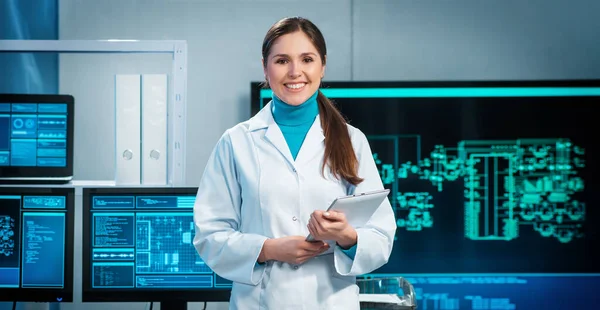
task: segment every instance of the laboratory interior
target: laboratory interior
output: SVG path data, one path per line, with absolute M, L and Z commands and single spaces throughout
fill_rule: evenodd
M 591 310 L 600 308 L 600 138 L 592 139 L 600 130 L 600 0 L 0 0 L 0 310 L 330 310 L 388 309 L 405 310 Z

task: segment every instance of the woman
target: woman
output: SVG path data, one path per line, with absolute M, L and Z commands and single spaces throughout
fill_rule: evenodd
M 223 134 L 210 157 L 200 184 L 194 208 L 196 231 L 194 244 L 201 257 L 212 270 L 233 282 L 229 309 L 359 309 L 356 275 L 369 273 L 386 263 L 391 252 L 396 228 L 394 214 L 388 199 L 383 202 L 365 227 L 351 227 L 341 212 L 321 212 L 337 197 L 383 188 L 367 139 L 361 131 L 348 124 L 332 103 L 318 90 L 325 72 L 326 54 L 325 40 L 317 27 L 308 20 L 296 17 L 282 19 L 268 30 L 262 46 L 263 66 L 267 85 L 273 90 L 273 100 L 252 118 L 233 127 Z M 317 240 L 332 240 L 332 244 L 322 241 L 310 242 L 304 241 L 310 232 Z

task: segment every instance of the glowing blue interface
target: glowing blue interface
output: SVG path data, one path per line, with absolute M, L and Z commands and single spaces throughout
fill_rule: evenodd
M 417 301 L 417 309 L 434 310 L 492 310 L 537 309 L 559 310 L 570 309 L 595 309 L 600 302 L 600 297 L 597 293 L 597 289 L 600 285 L 600 276 L 573 276 L 520 274 L 510 275 L 412 275 L 408 274 L 403 277 L 413 285 Z M 384 287 L 383 292 L 392 293 L 398 293 L 398 287 Z
M 14 196 L 0 195 L 0 288 L 64 288 L 66 233 L 66 196 Z
M 194 289 L 231 288 L 231 282 L 215 275 L 199 256 L 192 243 L 195 233 L 193 221 L 193 208 L 195 195 L 130 195 L 92 196 L 90 217 L 91 229 L 91 286 L 95 289 L 152 289 L 165 288 Z
M 67 104 L 63 103 L 0 103 L 0 166 L 63 167 L 67 166 Z
M 393 276 L 420 275 L 411 278 L 421 300 L 420 309 L 540 309 L 539 304 L 550 305 L 545 300 L 589 301 L 599 294 L 586 295 L 588 285 L 600 283 L 600 252 L 590 250 L 598 247 L 600 212 L 595 206 L 600 203 L 600 174 L 598 137 L 593 137 L 600 128 L 597 118 L 600 99 L 600 88 L 541 87 L 537 88 L 332 88 L 322 88 L 323 93 L 334 101 L 351 123 L 366 134 L 384 186 L 391 190 L 389 198 L 395 212 L 398 229 L 390 262 L 372 274 Z M 255 103 L 262 107 L 271 99 L 271 90 L 262 90 Z M 570 307 L 541 307 L 545 309 L 590 309 L 585 307 Z M 444 277 L 429 277 L 440 273 Z

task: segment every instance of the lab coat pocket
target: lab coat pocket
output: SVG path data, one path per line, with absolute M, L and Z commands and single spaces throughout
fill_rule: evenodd
M 344 282 L 348 284 L 355 284 L 356 282 L 356 277 L 351 275 L 342 275 L 337 272 L 335 266 L 334 260 L 334 256 L 333 254 L 328 257 L 329 258 L 328 263 L 328 267 L 330 275 L 332 278 L 339 282 Z
M 273 266 L 273 261 L 267 261 L 266 263 L 264 275 L 261 281 L 260 286 L 261 284 L 261 289 L 264 289 L 268 284 L 271 278 L 271 273 Z
M 268 300 L 267 302 L 268 297 L 266 295 L 267 291 L 266 288 L 267 288 L 270 281 L 272 268 L 273 268 L 273 261 L 268 261 L 265 268 L 265 272 L 260 284 L 259 310 L 260 309 L 268 309 Z
M 330 309 L 358 309 L 357 297 L 359 296 L 359 288 L 356 282 L 356 276 L 347 276 L 341 275 L 335 271 L 335 267 L 331 274 L 333 290 L 336 291 L 339 298 L 334 303 Z M 345 305 L 343 307 L 339 307 L 339 303 L 343 303 Z
M 337 271 L 333 270 L 331 274 L 331 276 L 341 281 L 347 282 L 348 283 L 355 284 L 356 282 L 356 277 L 354 276 L 347 276 L 339 274 Z

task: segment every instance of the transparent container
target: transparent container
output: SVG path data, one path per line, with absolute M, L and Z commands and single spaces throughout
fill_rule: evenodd
M 417 308 L 416 296 L 412 284 L 402 277 L 381 277 L 383 278 L 361 279 L 357 279 L 357 285 L 359 286 L 360 300 L 360 310 L 366 310 L 386 309 L 393 310 L 413 310 Z

